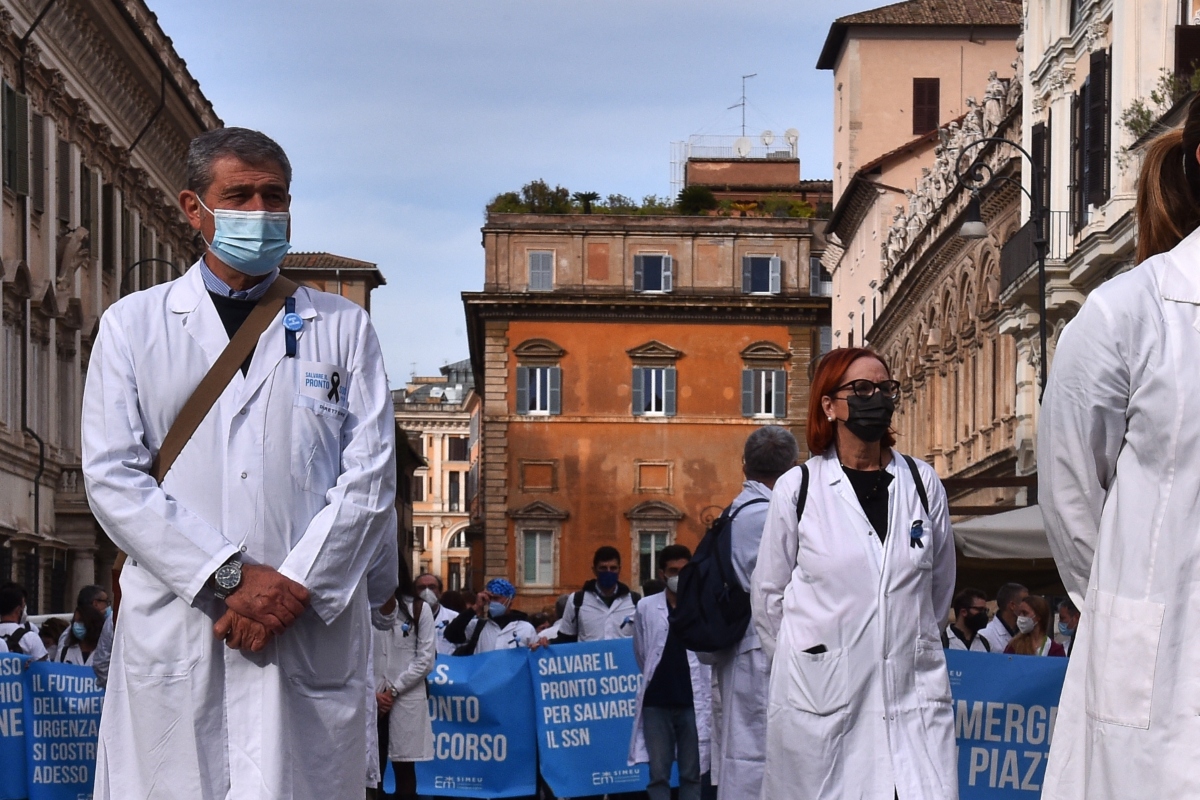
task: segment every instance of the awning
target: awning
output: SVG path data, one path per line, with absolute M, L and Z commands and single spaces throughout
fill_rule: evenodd
M 974 559 L 1053 559 L 1046 537 L 1040 507 L 1034 505 L 992 515 L 981 516 L 953 525 L 956 548 L 963 557 Z

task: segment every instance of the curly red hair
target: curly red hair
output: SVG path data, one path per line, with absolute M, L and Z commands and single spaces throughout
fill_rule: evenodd
M 844 383 L 843 378 L 852 363 L 862 358 L 874 358 L 882 364 L 890 376 L 890 367 L 882 355 L 868 348 L 839 348 L 831 351 L 820 359 L 810 388 L 809 412 L 807 422 L 807 442 L 809 451 L 816 456 L 826 453 L 835 441 L 835 424 L 828 420 L 822 407 L 822 398 L 833 394 L 836 389 Z M 890 431 L 881 440 L 881 446 L 891 448 L 895 443 L 894 432 Z

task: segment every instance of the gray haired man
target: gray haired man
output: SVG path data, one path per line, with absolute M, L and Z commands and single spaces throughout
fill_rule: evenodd
M 766 738 L 768 687 L 770 664 L 760 645 L 754 626 L 750 625 L 741 642 L 728 650 L 713 654 L 713 670 L 717 680 L 719 702 L 714 702 L 712 749 L 712 781 L 716 786 L 719 800 L 759 797 L 763 778 Z M 776 480 L 798 463 L 799 452 L 796 440 L 790 432 L 780 426 L 767 426 L 757 430 L 748 437 L 744 447 L 743 470 L 746 479 L 741 492 L 732 502 L 731 513 L 747 505 L 734 519 L 731 528 L 732 563 L 740 585 L 749 590 L 767 514 L 768 502 L 752 502 L 770 499 Z

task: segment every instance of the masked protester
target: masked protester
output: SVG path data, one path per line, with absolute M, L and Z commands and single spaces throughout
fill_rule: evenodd
M 456 645 L 455 655 L 469 655 L 497 650 L 531 646 L 537 642 L 538 636 L 526 614 L 511 607 L 516 594 L 515 586 L 503 578 L 494 578 L 487 583 L 484 591 L 479 593 L 473 607 L 467 609 L 448 625 L 445 634 L 447 641 Z
M 557 626 L 558 634 L 552 643 L 584 642 L 633 637 L 636 608 L 641 596 L 620 581 L 621 560 L 619 550 L 610 546 L 601 546 L 595 553 L 593 559 L 594 579 L 586 582 L 580 590 L 568 596 L 563 615 Z
M 1018 633 L 1003 651 L 1007 654 L 1066 657 L 1066 650 L 1051 638 L 1050 633 L 1052 615 L 1049 603 L 1042 597 L 1029 595 L 1019 605 L 1017 621 Z
M 102 315 L 88 367 L 82 418 L 82 468 L 90 506 L 103 530 L 128 557 L 121 575 L 122 598 L 98 739 L 94 796 L 99 800 L 172 795 L 314 799 L 346 796 L 348 787 L 363 787 L 369 728 L 376 711 L 368 707 L 370 612 L 364 581 L 381 540 L 395 532 L 395 421 L 380 346 L 366 310 L 339 295 L 299 286 L 278 272 L 289 246 L 291 165 L 281 146 L 260 132 L 233 127 L 206 131 L 190 143 L 180 207 L 207 251 L 180 279 L 125 296 Z
M 812 459 L 778 478 L 773 490 L 752 583 L 753 618 L 764 651 L 771 660 L 763 798 L 945 800 L 957 798 L 957 759 L 949 681 L 940 636 L 955 582 L 955 554 L 945 492 L 933 468 L 896 451 L 889 423 L 901 390 L 881 356 L 867 349 L 833 350 L 819 361 L 812 385 L 807 434 Z
M 1071 653 L 1080 621 L 1080 611 L 1070 599 L 1066 598 L 1058 603 L 1058 621 L 1055 639 L 1062 646 L 1069 657 Z
M 423 600 L 429 607 L 434 617 L 434 623 L 436 652 L 452 656 L 457 646 L 445 640 L 445 631 L 448 625 L 457 617 L 459 612 L 444 604 L 445 595 L 441 578 L 431 573 L 423 573 L 414 580 L 414 588 L 417 592 L 416 596 Z
M 980 652 L 991 652 L 991 646 L 988 640 L 979 634 L 990 623 L 986 597 L 983 592 L 972 588 L 962 589 L 954 598 L 951 607 L 954 618 L 947 626 L 942 635 L 942 648 Z

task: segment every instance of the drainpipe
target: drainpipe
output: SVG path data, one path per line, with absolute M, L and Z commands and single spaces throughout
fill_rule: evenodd
M 135 149 L 149 130 L 165 107 L 166 83 L 166 68 L 160 64 L 160 96 L 158 104 L 154 111 L 150 117 L 127 150 L 127 154 L 132 154 Z M 51 3 L 55 0 L 49 0 Z
M 22 94 L 26 93 L 26 60 L 25 56 L 28 43 L 32 35 L 41 23 L 48 12 L 57 0 L 47 0 L 46 4 L 42 8 L 29 28 L 19 41 L 19 48 L 21 56 L 20 65 L 20 90 Z
M 30 426 L 28 420 L 28 407 L 30 387 L 29 362 L 29 349 L 31 345 L 31 300 L 27 298 L 23 303 L 23 313 L 22 380 L 21 413 L 22 431 L 33 438 L 38 443 L 38 464 L 33 481 L 33 532 L 35 539 L 33 552 L 36 558 L 39 554 L 39 547 L 36 543 L 36 537 L 40 534 L 40 482 L 45 473 L 46 459 L 46 443 Z M 35 612 L 40 603 L 35 603 Z

